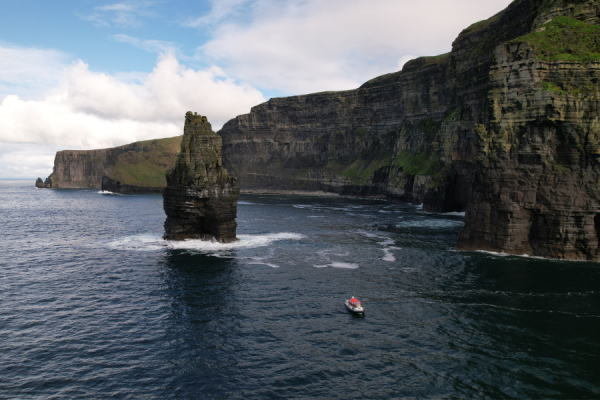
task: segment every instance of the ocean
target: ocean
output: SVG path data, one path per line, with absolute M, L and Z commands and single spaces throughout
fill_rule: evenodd
M 600 264 L 558 261 L 454 250 L 454 244 L 464 224 L 462 213 L 430 214 L 413 205 L 357 198 L 261 195 L 241 195 L 238 208 L 238 243 L 222 244 L 198 241 L 168 242 L 161 239 L 165 217 L 161 195 L 114 195 L 92 190 L 35 190 L 33 181 L 0 181 L 0 398 L 87 399 L 109 398 L 182 399 L 210 398 L 231 399 L 320 398 L 328 399 L 447 398 L 600 398 Z M 365 316 L 350 315 L 342 303 L 353 295 L 363 301 Z

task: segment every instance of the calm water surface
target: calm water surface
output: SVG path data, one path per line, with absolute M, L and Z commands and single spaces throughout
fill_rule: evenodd
M 161 195 L 106 195 L 94 190 L 36 190 L 32 182 L 0 181 L 0 398 L 232 398 L 600 398 L 600 265 L 552 261 L 452 251 L 464 221 L 461 214 L 426 214 L 414 206 L 360 199 L 242 195 L 238 209 L 238 244 L 224 245 L 195 241 L 172 243 L 160 240 L 164 218 Z M 348 314 L 342 301 L 355 293 L 367 308 L 364 318 Z

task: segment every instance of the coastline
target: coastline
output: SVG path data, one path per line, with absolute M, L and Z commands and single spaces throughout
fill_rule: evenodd
M 242 194 L 267 195 L 289 195 L 304 196 L 327 197 L 347 197 L 333 192 L 315 191 L 286 190 L 262 189 L 243 189 L 239 192 Z
M 239 192 L 242 194 L 263 195 L 290 195 L 299 196 L 322 197 L 336 197 L 343 198 L 366 199 L 371 199 L 384 200 L 394 202 L 385 196 L 362 196 L 343 194 L 335 193 L 333 192 L 317 191 L 289 190 L 261 189 L 243 189 Z

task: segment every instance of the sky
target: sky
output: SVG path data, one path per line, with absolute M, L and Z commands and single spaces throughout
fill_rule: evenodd
M 207 116 L 216 132 L 226 122 L 270 98 L 324 91 L 352 89 L 379 75 L 400 70 L 406 61 L 421 56 L 437 55 L 450 51 L 453 41 L 463 29 L 506 8 L 510 0 L 268 0 L 149 0 L 119 1 L 73 0 L 5 0 L 0 15 L 0 179 L 44 178 L 51 174 L 55 151 L 112 147 L 142 140 L 182 135 L 185 111 L 193 111 Z

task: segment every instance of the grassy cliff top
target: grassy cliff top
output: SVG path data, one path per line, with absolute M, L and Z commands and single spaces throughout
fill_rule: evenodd
M 160 148 L 164 150 L 168 150 L 179 153 L 182 139 L 181 135 L 173 137 L 160 139 L 154 139 L 143 141 L 132 143 L 139 146 L 153 146 L 157 148 L 161 147 Z
M 460 35 L 469 35 L 487 28 L 493 23 L 500 20 L 501 17 L 505 10 L 502 11 L 487 19 L 475 23 L 471 25 L 460 33 Z
M 399 78 L 405 74 L 420 71 L 426 68 L 447 63 L 451 58 L 451 53 L 440 54 L 442 55 L 420 57 L 409 61 L 406 63 L 401 71 L 386 74 L 372 79 L 360 86 L 360 88 L 370 88 L 392 84 L 397 82 Z
M 118 180 L 123 184 L 144 187 L 166 187 L 166 172 L 173 167 L 181 148 L 182 135 L 176 137 L 143 141 L 132 143 L 142 151 L 129 151 L 119 156 L 112 174 L 111 178 Z
M 560 16 L 554 18 L 536 30 L 526 35 L 513 40 L 509 43 L 527 42 L 536 48 L 539 58 L 548 61 L 577 61 L 581 62 L 600 61 L 600 26 L 585 23 L 572 18 Z

